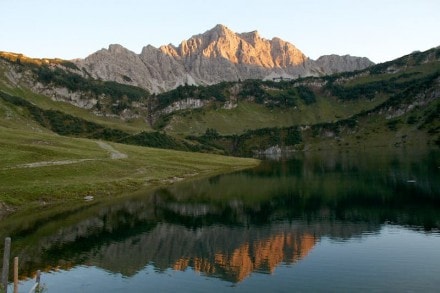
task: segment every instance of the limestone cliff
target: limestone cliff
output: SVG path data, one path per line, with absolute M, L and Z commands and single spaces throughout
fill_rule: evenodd
M 325 55 L 318 58 L 315 63 L 323 74 L 335 73 L 340 72 L 351 71 L 368 67 L 372 65 L 371 61 L 367 58 L 363 57 L 355 57 L 348 55 L 341 56 L 333 54 L 331 55 Z
M 319 75 L 338 72 L 362 69 L 373 64 L 369 59 L 356 57 L 331 55 L 320 57 L 317 61 L 311 60 L 293 45 L 278 38 L 268 40 L 261 37 L 257 31 L 239 34 L 234 32 L 222 25 L 217 25 L 212 29 L 183 41 L 177 47 L 171 44 L 156 48 L 150 45 L 143 48 L 139 55 L 119 45 L 110 45 L 108 49 L 103 49 L 81 60 L 75 60 L 76 65 L 84 70 L 94 77 L 139 86 L 154 92 L 159 92 L 169 90 L 186 83 L 191 84 L 212 84 L 224 81 L 234 81 L 248 79 L 259 79 L 279 77 L 295 78 L 299 76 Z

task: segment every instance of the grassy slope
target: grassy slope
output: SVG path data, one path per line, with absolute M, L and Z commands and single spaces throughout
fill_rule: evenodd
M 406 114 L 401 117 L 401 121 L 398 125 L 396 130 L 391 130 L 386 125 L 388 121 L 383 117 L 364 117 L 359 120 L 359 126 L 354 134 L 345 132 L 336 137 L 311 137 L 310 132 L 302 134 L 305 142 L 304 150 L 310 151 L 313 150 L 322 150 L 352 148 L 363 150 L 373 148 L 385 148 L 408 147 L 419 148 L 432 147 L 436 147 L 435 136 L 429 135 L 424 131 L 420 131 L 417 125 L 410 125 L 405 122 L 411 114 Z
M 39 133 L 0 127 L 0 155 L 2 159 L 0 163 L 0 203 L 20 205 L 28 202 L 61 200 L 81 198 L 86 195 L 113 195 L 147 186 L 154 186 L 171 182 L 185 178 L 218 173 L 257 165 L 258 161 L 251 159 L 242 159 L 206 154 L 190 153 L 132 146 L 119 144 L 110 144 L 118 151 L 128 155 L 125 159 L 111 159 L 109 152 L 103 149 L 93 140 L 62 137 L 48 133 Z M 73 163 L 61 165 L 48 165 L 30 168 L 23 165 L 38 162 L 62 161 L 73 160 Z
M 301 133 L 302 141 L 294 148 L 307 150 L 352 148 L 359 149 L 375 147 L 440 147 L 440 99 L 438 99 L 439 88 L 438 84 L 440 65 L 439 61 L 432 61 L 407 67 L 403 65 L 396 67 L 395 63 L 403 63 L 398 60 L 385 65 L 394 70 L 384 68 L 382 73 L 367 74 L 363 72 L 356 72 L 326 77 L 339 90 L 335 92 L 342 97 L 338 100 L 330 95 L 334 93 L 332 87 L 325 87 L 320 93 L 327 93 L 327 98 L 317 96 L 317 103 L 298 107 L 301 111 L 295 110 L 300 124 L 307 125 Z M 271 129 L 257 133 L 249 131 L 237 138 L 231 137 L 222 137 L 212 138 L 207 142 L 230 151 L 235 154 L 250 155 L 250 151 L 256 149 L 263 150 L 274 145 L 291 145 L 284 139 L 286 134 L 284 129 Z M 247 120 L 242 118 L 255 116 L 255 124 L 259 124 L 258 110 L 251 114 L 238 108 L 237 112 L 242 112 L 235 117 L 227 116 L 212 122 L 209 127 L 219 129 L 212 125 L 224 126 L 227 122 L 232 124 L 237 132 L 247 128 Z M 282 127 L 287 110 L 283 111 L 279 110 L 273 110 L 270 122 L 279 122 Z M 252 104 L 251 107 L 260 107 L 264 112 L 265 106 Z M 202 112 L 194 111 L 194 115 L 188 117 L 200 116 Z M 324 117 L 328 119 L 323 121 L 317 120 Z M 291 119 L 291 123 L 297 123 Z
M 384 148 L 409 147 L 414 148 L 438 148 L 440 145 L 440 118 L 438 110 L 440 107 L 440 100 L 436 99 L 429 104 L 422 107 L 416 107 L 412 110 L 402 115 L 392 119 L 386 119 L 386 115 L 376 112 L 358 117 L 358 124 L 355 130 L 343 131 L 339 136 L 331 137 L 313 136 L 310 131 L 303 133 L 303 139 L 306 141 L 305 150 L 318 150 L 347 148 L 366 149 L 379 147 Z M 426 123 L 426 118 L 433 115 L 437 117 Z M 395 122 L 393 127 L 390 126 L 390 122 Z
M 182 135 L 201 135 L 209 128 L 214 128 L 222 135 L 241 134 L 247 130 L 271 127 L 287 127 L 297 125 L 311 125 L 321 123 L 334 122 L 374 108 L 388 99 L 392 95 L 384 92 L 374 94 L 374 98 L 370 99 L 363 97 L 359 97 L 348 99 L 339 99 L 327 93 L 323 95 L 317 95 L 315 103 L 307 105 L 302 102 L 298 102 L 297 107 L 283 108 L 275 107 L 271 109 L 261 104 L 239 101 L 237 108 L 230 110 L 215 108 L 178 112 L 173 115 L 165 129 L 172 133 Z M 340 85 L 345 89 L 382 82 L 393 84 L 397 80 L 401 84 L 422 78 L 439 70 L 439 61 L 413 64 L 412 57 L 408 56 L 389 63 L 390 68 L 394 64 L 400 69 L 395 73 L 387 72 L 366 74 L 346 73 L 348 77 L 346 81 L 343 77 Z M 277 90 L 269 90 L 272 96 L 283 91 Z M 379 91 L 381 85 L 377 85 Z M 361 90 L 360 94 L 364 94 Z
M 192 177 L 203 176 L 256 166 L 259 161 L 251 159 L 242 159 L 206 154 L 181 152 L 109 143 L 117 150 L 129 156 L 120 160 L 111 159 L 110 153 L 92 140 L 59 136 L 42 127 L 30 118 L 27 111 L 0 100 L 0 190 L 0 214 L 2 204 L 17 206 L 38 204 L 51 202 L 82 199 L 85 195 L 103 196 L 120 194 L 145 187 L 152 187 Z M 140 127 L 94 116 L 86 111 L 67 104 L 54 102 L 44 96 L 32 94 L 29 90 L 11 87 L 5 79 L 0 79 L 0 90 L 13 94 L 19 94 L 43 108 L 63 110 L 83 118 L 109 126 L 113 126 L 123 130 L 140 131 Z M 43 166 L 28 168 L 25 164 L 46 162 Z M 55 165 L 48 163 L 61 161 L 70 164 Z
M 43 95 L 36 94 L 25 87 L 18 85 L 12 85 L 10 81 L 4 76 L 7 69 L 1 61 L 0 63 L 0 90 L 11 95 L 20 96 L 33 103 L 40 108 L 45 109 L 58 110 L 86 120 L 97 123 L 110 128 L 119 129 L 131 133 L 137 133 L 143 131 L 151 131 L 151 127 L 142 119 L 134 119 L 129 121 L 123 122 L 118 118 L 96 116 L 88 110 L 77 107 L 68 103 L 54 101 Z
M 373 100 L 360 99 L 355 101 L 340 102 L 335 99 L 322 97 L 317 96 L 317 103 L 309 105 L 300 104 L 296 109 L 292 108 L 285 109 L 277 108 L 270 109 L 264 105 L 248 102 L 239 102 L 237 107 L 231 110 L 221 109 L 211 109 L 203 111 L 197 110 L 182 112 L 174 115 L 166 130 L 172 133 L 184 135 L 199 135 L 204 133 L 207 128 L 214 128 L 221 134 L 227 135 L 232 134 L 240 134 L 247 130 L 271 127 L 286 127 L 296 125 L 307 125 L 325 122 L 331 122 L 342 118 L 347 118 L 359 112 L 373 108 L 385 100 L 382 98 L 377 98 Z

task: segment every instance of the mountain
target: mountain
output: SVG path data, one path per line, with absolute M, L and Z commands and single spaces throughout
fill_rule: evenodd
M 72 62 L 58 59 L 32 59 L 16 53 L 0 52 L 0 152 L 2 156 L 0 167 L 0 214 L 10 212 L 12 206 L 30 201 L 43 204 L 47 201 L 66 197 L 82 198 L 84 194 L 100 195 L 137 189 L 141 186 L 164 184 L 220 168 L 254 165 L 256 161 L 240 161 L 230 158 L 161 150 L 157 148 L 240 156 L 253 156 L 257 154 L 279 154 L 287 151 L 330 149 L 349 149 L 360 150 L 378 147 L 407 148 L 439 148 L 440 141 L 440 46 L 424 52 L 415 52 L 392 61 L 372 66 L 362 70 L 317 77 L 305 77 L 292 80 L 244 80 L 233 82 L 222 82 L 207 86 L 181 85 L 171 91 L 153 94 L 143 88 L 84 76 L 80 68 Z M 333 68 L 332 58 L 339 58 L 331 56 L 321 60 L 323 67 Z M 123 48 L 115 46 L 111 50 L 125 52 Z M 128 158 L 119 160 L 125 154 Z
M 283 149 L 305 149 L 395 145 L 440 145 L 438 112 L 440 108 L 439 76 L 440 72 L 440 47 L 422 52 L 415 52 L 392 61 L 372 66 L 362 70 L 317 77 L 305 77 L 292 80 L 244 80 L 233 82 L 222 82 L 208 86 L 182 85 L 170 91 L 156 94 L 135 86 L 85 77 L 80 74 L 81 70 L 73 62 L 56 59 L 32 59 L 16 53 L 0 52 L 0 101 L 17 106 L 29 115 L 21 120 L 31 119 L 32 123 L 17 122 L 20 126 L 36 124 L 57 134 L 105 140 L 129 144 L 189 151 L 213 152 L 231 155 L 250 156 L 257 152 L 278 152 Z M 343 59 L 348 63 L 354 61 L 348 56 L 328 56 L 319 60 L 321 66 L 334 71 L 334 60 Z M 190 45 L 183 45 L 174 51 L 190 59 L 192 55 L 186 48 Z M 122 47 L 112 46 L 113 51 L 127 52 Z M 11 125 L 16 119 L 4 119 L 3 123 Z M 199 49 L 192 46 L 194 53 Z
M 119 45 L 110 45 L 108 49 L 102 49 L 83 59 L 74 60 L 75 65 L 91 76 L 95 78 L 138 86 L 153 92 L 163 92 L 184 84 L 207 85 L 215 84 L 224 81 L 236 81 L 249 79 L 296 78 L 302 76 L 318 76 L 337 72 L 359 70 L 374 64 L 366 58 L 333 55 L 321 57 L 315 61 L 307 57 L 293 45 L 279 38 L 273 38 L 269 40 L 262 38 L 257 31 L 242 33 L 235 33 L 225 26 L 219 24 L 212 29 L 183 41 L 177 47 L 170 44 L 156 48 L 150 45 L 143 48 L 141 53 L 137 54 Z

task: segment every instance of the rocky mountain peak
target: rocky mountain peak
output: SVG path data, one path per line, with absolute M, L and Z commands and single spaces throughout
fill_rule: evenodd
M 151 45 L 146 45 L 148 46 L 145 46 L 142 48 L 141 55 L 148 53 L 147 52 L 155 51 L 158 49 L 156 48 L 155 47 Z
M 232 31 L 225 26 L 220 24 L 202 34 L 196 35 L 187 40 L 182 41 L 178 48 L 171 45 L 161 47 L 161 51 L 165 54 L 183 60 L 186 66 L 190 68 L 190 63 L 196 62 L 197 59 L 204 58 L 215 60 L 228 61 L 234 64 L 245 64 L 267 68 L 276 68 L 301 64 L 307 59 L 303 53 L 294 46 L 278 38 L 267 40 L 261 37 L 257 31 L 248 32 L 239 34 Z
M 261 79 L 278 77 L 295 78 L 302 76 L 319 75 L 336 72 L 358 70 L 374 64 L 367 59 L 349 56 L 325 56 L 315 61 L 308 58 L 292 44 L 276 37 L 270 40 L 261 37 L 258 31 L 239 33 L 234 32 L 220 23 L 211 29 L 181 42 L 177 47 L 171 44 L 156 48 L 150 45 L 144 47 L 139 55 L 117 44 L 110 45 L 108 50 L 104 49 L 96 52 L 83 60 L 74 60 L 78 67 L 84 69 L 93 77 L 125 83 L 142 87 L 154 92 L 159 92 L 169 90 L 186 83 L 191 84 L 211 84 L 223 81 L 233 81 L 249 79 Z
M 259 31 L 254 30 L 256 31 L 242 33 L 237 35 L 247 42 L 252 45 L 255 46 L 259 39 L 260 40 L 261 38 L 258 32 Z
M 119 54 L 128 52 L 129 50 L 122 46 L 123 45 L 117 44 L 110 44 L 108 50 L 111 53 Z
M 217 24 L 216 26 L 202 34 L 202 35 L 215 36 L 221 37 L 225 37 L 229 35 L 233 35 L 234 33 L 234 32 L 224 25 L 220 24 Z

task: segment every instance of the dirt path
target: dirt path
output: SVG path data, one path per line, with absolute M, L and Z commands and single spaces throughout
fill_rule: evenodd
M 32 168 L 48 166 L 60 165 L 64 165 L 77 163 L 87 161 L 93 161 L 96 159 L 79 159 L 75 160 L 71 160 L 55 161 L 44 161 L 31 163 L 18 165 L 15 167 L 13 168 Z
M 14 167 L 6 168 L 6 169 L 29 168 L 34 168 L 47 166 L 64 165 L 79 163 L 89 161 L 95 161 L 99 159 L 77 159 L 75 160 L 71 160 L 49 161 L 45 161 L 23 164 L 21 164 Z M 96 141 L 97 144 L 103 149 L 109 152 L 110 154 L 110 158 L 113 159 L 124 159 L 128 157 L 128 155 L 124 153 L 120 152 L 115 149 L 110 145 L 104 142 L 100 141 Z
M 95 142 L 103 149 L 107 150 L 111 155 L 111 159 L 123 159 L 128 157 L 128 155 L 124 153 L 122 153 L 118 151 L 108 144 L 104 142 L 100 141 Z

